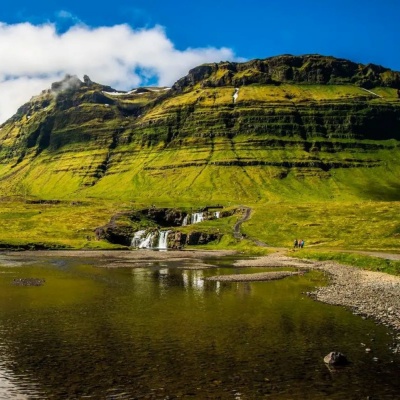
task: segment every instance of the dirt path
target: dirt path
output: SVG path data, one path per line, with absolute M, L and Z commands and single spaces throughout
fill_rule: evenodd
M 242 235 L 240 229 L 243 222 L 245 222 L 250 219 L 252 210 L 250 207 L 244 206 L 240 206 L 240 207 L 244 212 L 244 214 L 242 218 L 238 220 L 234 226 L 233 230 L 233 234 L 236 240 L 241 240 L 243 236 Z
M 233 233 L 235 239 L 240 240 L 243 238 L 243 234 L 242 234 L 240 229 L 242 224 L 250 219 L 252 210 L 250 207 L 244 206 L 239 207 L 244 211 L 244 214 L 242 218 L 238 220 L 234 226 Z M 260 241 L 260 240 L 249 237 L 247 238 L 250 240 L 258 246 L 263 247 L 268 247 L 269 245 L 264 242 Z

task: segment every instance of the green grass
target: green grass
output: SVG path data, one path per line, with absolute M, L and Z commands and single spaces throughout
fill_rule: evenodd
M 366 270 L 386 273 L 399 276 L 400 274 L 400 261 L 392 260 L 370 256 L 354 253 L 332 252 L 322 252 L 304 249 L 295 253 L 296 258 L 303 258 L 321 261 L 331 260 L 339 263 L 356 267 Z
M 400 251 L 400 202 L 328 202 L 268 203 L 255 205 L 251 220 L 242 225 L 244 233 L 249 237 L 260 239 L 272 246 L 291 248 L 295 238 L 305 239 L 306 247 L 338 249 L 354 249 L 370 251 L 377 250 Z
M 0 204 L 0 247 L 12 246 L 16 247 L 20 246 L 41 245 L 52 248 L 58 248 L 62 247 L 79 249 L 80 248 L 118 248 L 104 241 L 95 241 L 94 229 L 107 223 L 112 215 L 120 210 L 121 205 L 101 202 L 64 202 L 57 204 L 29 204 L 22 200 L 6 201 L 2 200 Z
M 400 202 L 271 202 L 249 203 L 253 210 L 250 220 L 242 224 L 242 231 L 246 238 L 240 242 L 233 238 L 233 228 L 240 215 L 208 221 L 178 229 L 183 232 L 198 231 L 222 234 L 222 239 L 205 247 L 217 249 L 232 249 L 249 254 L 264 254 L 268 249 L 256 246 L 254 241 L 259 240 L 273 247 L 283 247 L 291 250 L 295 238 L 305 239 L 306 249 L 324 252 L 328 250 L 354 250 L 400 252 Z M 64 201 L 58 204 L 28 204 L 21 198 L 12 200 L 4 199 L 0 203 L 0 244 L 18 245 L 43 244 L 49 247 L 88 248 L 116 248 L 106 242 L 95 240 L 94 229 L 109 222 L 111 216 L 119 212 L 143 208 L 153 204 L 157 207 L 171 207 L 196 210 L 206 205 L 204 201 L 168 202 L 155 198 L 135 203 L 98 200 L 93 199 L 80 202 Z M 224 203 L 227 208 L 235 206 Z
M 400 247 L 400 183 L 400 148 L 398 140 L 378 140 L 382 138 L 396 137 L 397 132 L 387 132 L 379 125 L 374 132 L 356 132 L 358 127 L 369 128 L 364 115 L 382 115 L 394 119 L 398 113 L 399 102 L 394 89 L 373 88 L 382 99 L 352 85 L 253 85 L 240 88 L 237 104 L 233 104 L 234 87 L 200 88 L 169 98 L 146 111 L 138 118 L 121 116 L 115 106 L 86 103 L 55 115 L 55 127 L 52 131 L 53 148 L 22 147 L 24 140 L 38 128 L 38 121 L 54 110 L 50 108 L 29 119 L 23 116 L 20 122 L 3 126 L 0 144 L 0 160 L 0 190 L 4 196 L 19 195 L 19 200 L 8 200 L 0 203 L 0 243 L 45 243 L 77 248 L 109 246 L 105 243 L 86 240 L 97 226 L 104 225 L 114 213 L 131 208 L 140 208 L 148 206 L 198 208 L 217 203 L 227 206 L 248 205 L 254 209 L 252 219 L 243 225 L 243 230 L 249 239 L 236 243 L 231 236 L 235 218 L 200 224 L 196 229 L 218 230 L 225 235 L 215 248 L 229 247 L 248 252 L 260 252 L 251 239 L 257 239 L 274 246 L 290 247 L 294 238 L 305 238 L 306 245 L 332 248 L 397 251 Z M 128 103 L 151 101 L 160 94 L 150 93 L 119 99 Z M 34 205 L 24 203 L 23 198 L 64 200 L 58 205 Z M 77 200 L 83 202 L 78 207 L 71 204 Z

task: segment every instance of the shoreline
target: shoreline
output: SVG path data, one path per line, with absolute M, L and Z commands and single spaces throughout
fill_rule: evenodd
M 304 271 L 312 269 L 320 270 L 329 276 L 328 286 L 318 287 L 306 294 L 316 300 L 329 304 L 342 306 L 348 308 L 355 314 L 371 318 L 377 322 L 393 329 L 400 334 L 400 281 L 400 277 L 380 272 L 373 272 L 329 261 L 314 261 L 306 259 L 297 259 L 278 252 L 268 255 L 236 260 L 232 265 L 236 268 L 253 267 L 293 267 Z M 40 258 L 59 257 L 95 258 L 101 261 L 96 267 L 103 268 L 128 268 L 143 267 L 152 262 L 181 262 L 185 264 L 180 268 L 197 269 L 203 269 L 215 267 L 207 263 L 207 258 L 220 258 L 228 256 L 239 255 L 236 251 L 224 250 L 175 250 L 161 251 L 139 250 L 134 251 L 124 250 L 57 250 L 53 251 L 43 250 L 16 252 L 12 251 L 0 252 L 0 262 L 15 262 L 21 264 Z M 278 278 L 271 272 L 250 274 L 226 275 L 222 277 L 213 277 L 213 280 L 236 281 L 264 281 Z M 284 278 L 281 270 L 279 279 Z M 396 337 L 400 341 L 400 335 Z M 284 276 L 288 276 L 286 271 Z
M 329 261 L 317 261 L 298 259 L 275 253 L 267 256 L 257 257 L 251 260 L 239 260 L 233 264 L 237 267 L 295 267 L 301 269 L 314 269 L 322 271 L 329 276 L 328 285 L 324 287 L 317 287 L 306 295 L 317 300 L 329 304 L 342 306 L 351 310 L 354 314 L 372 318 L 377 322 L 391 328 L 400 334 L 400 277 L 384 273 L 364 270 L 358 268 Z M 396 339 L 400 340 L 399 334 Z

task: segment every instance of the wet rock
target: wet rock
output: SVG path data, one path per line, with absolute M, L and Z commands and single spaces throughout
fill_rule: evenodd
M 330 352 L 329 354 L 324 357 L 324 362 L 329 365 L 334 366 L 340 366 L 348 364 L 348 361 L 346 357 L 343 353 L 337 352 Z
M 199 245 L 206 244 L 210 242 L 219 240 L 221 236 L 220 234 L 214 233 L 198 232 L 194 231 L 192 232 L 191 232 L 187 235 L 186 244 L 191 245 Z

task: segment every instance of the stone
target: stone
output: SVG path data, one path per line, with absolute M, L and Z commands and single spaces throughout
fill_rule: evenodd
M 329 354 L 324 357 L 324 362 L 329 365 L 334 366 L 339 366 L 348 364 L 348 361 L 346 357 L 343 353 L 339 352 L 330 352 Z

